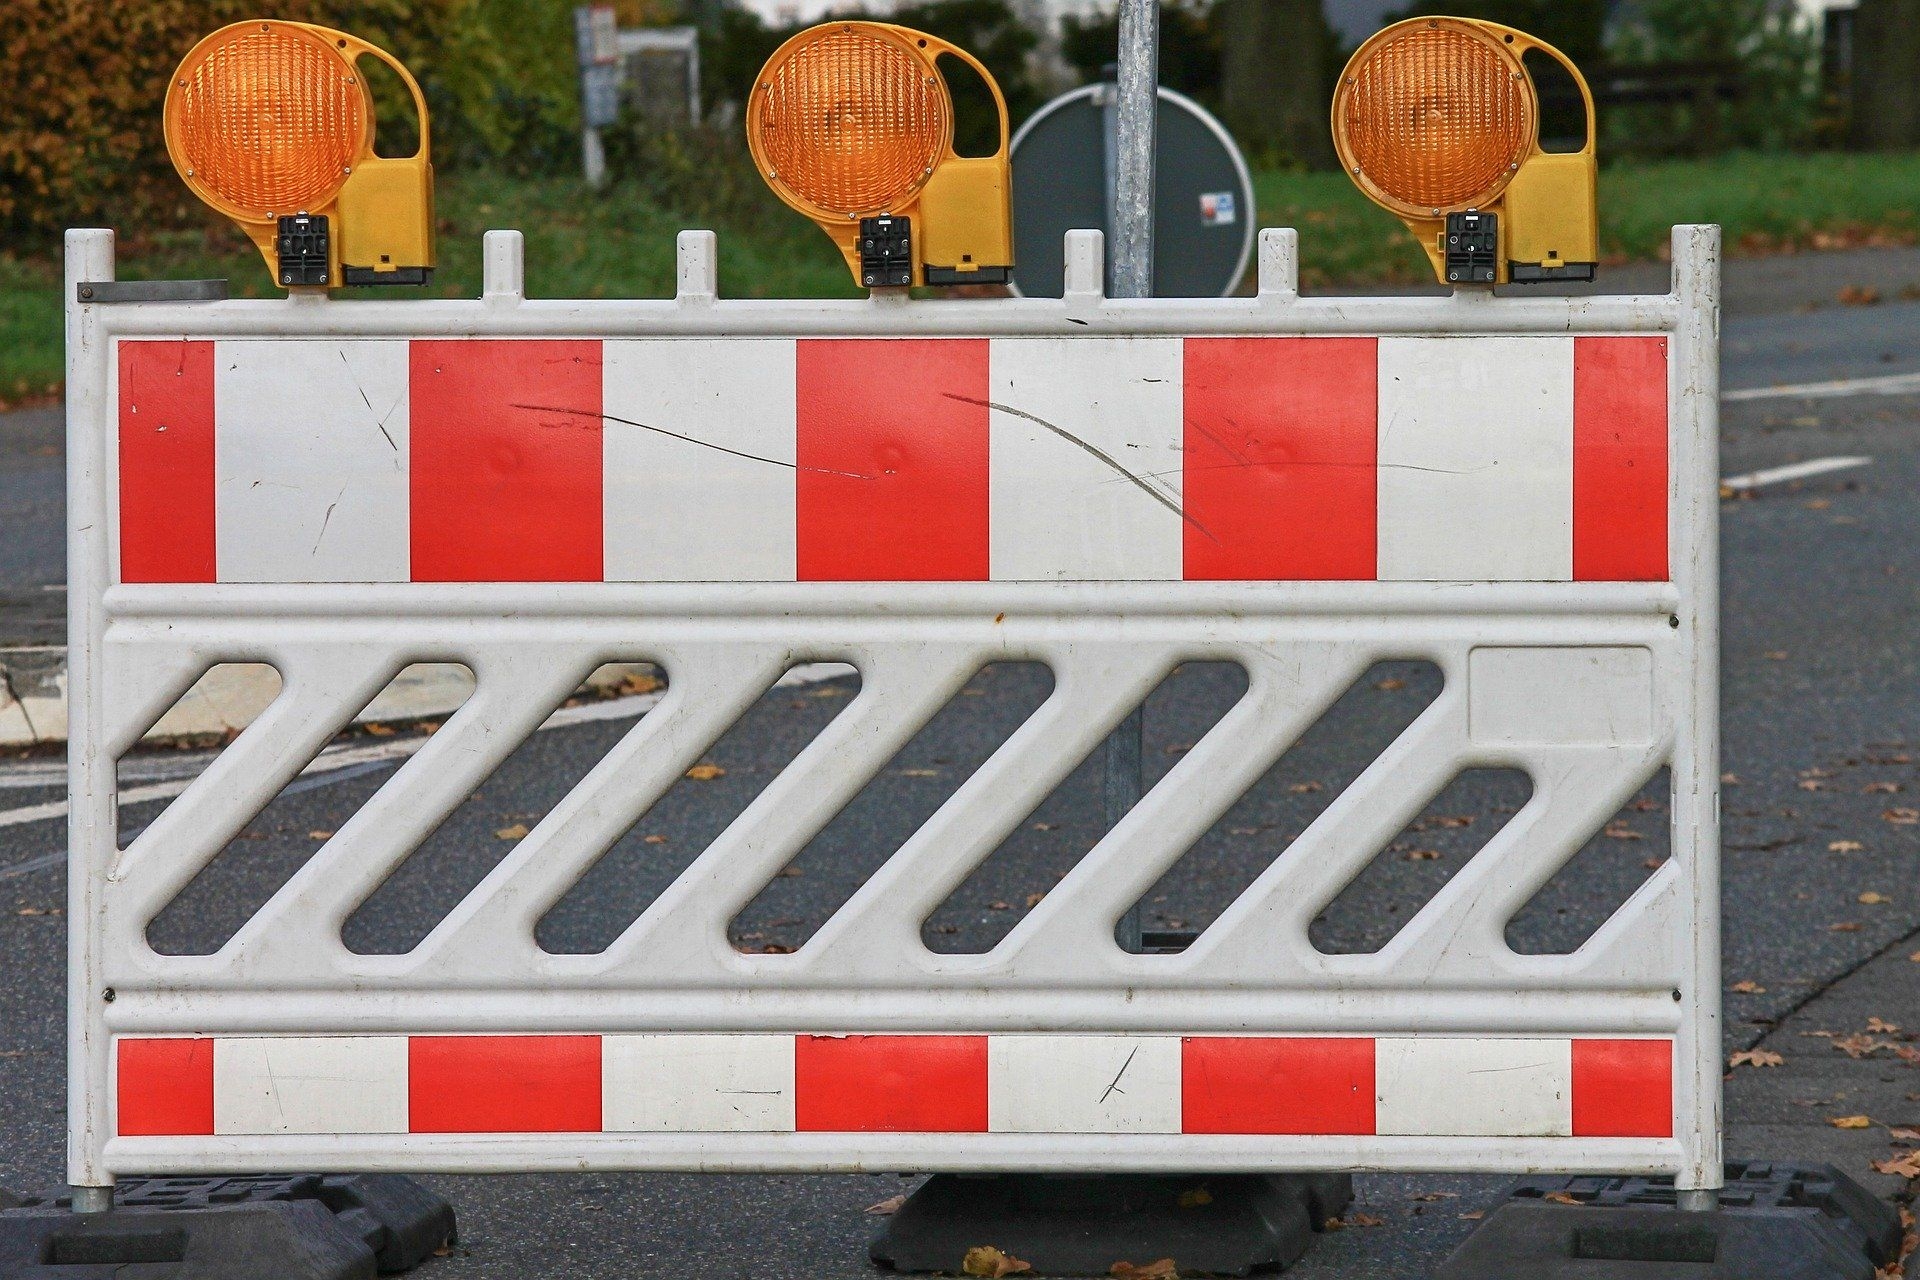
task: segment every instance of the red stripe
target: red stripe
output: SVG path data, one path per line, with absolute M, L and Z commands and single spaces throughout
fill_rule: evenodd
M 209 341 L 123 341 L 119 343 L 120 578 L 125 583 L 216 581 L 214 344 Z
M 1183 1041 L 1182 1080 L 1183 1132 L 1198 1134 L 1315 1134 L 1370 1135 L 1375 1132 L 1375 1042 L 1366 1038 L 1192 1037 Z
M 1574 355 L 1574 572 L 1575 580 L 1662 581 L 1668 579 L 1668 397 L 1667 342 L 1661 337 L 1575 338 Z
M 214 1133 L 214 1041 L 209 1038 L 121 1038 L 117 1043 L 117 1096 L 116 1131 L 120 1136 L 202 1136 Z
M 416 1133 L 529 1132 L 596 1132 L 602 1129 L 600 1036 L 498 1036 L 410 1037 L 409 1042 L 409 1130 Z
M 797 345 L 797 566 L 799 579 L 832 581 L 983 580 L 989 576 L 988 426 L 989 342 L 981 339 L 882 339 L 878 340 L 800 340 Z
M 988 1127 L 988 1050 L 985 1036 L 879 1035 L 871 1036 L 797 1036 L 795 1042 L 796 1127 L 800 1131 L 855 1132 L 985 1132 Z
M 415 341 L 410 344 L 411 528 L 412 578 L 417 581 L 597 581 L 603 576 L 601 343 L 594 341 L 526 340 Z
M 1188 338 L 1184 344 L 1184 433 L 1185 577 L 1191 579 L 1374 579 L 1377 565 L 1377 340 L 1372 338 Z
M 1673 1133 L 1673 1042 L 1662 1039 L 1613 1040 L 1575 1039 L 1572 1043 L 1572 1132 L 1574 1137 L 1671 1137 Z

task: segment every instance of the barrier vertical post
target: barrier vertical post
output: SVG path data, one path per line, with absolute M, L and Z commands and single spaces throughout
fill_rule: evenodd
M 68 231 L 65 242 L 67 465 L 67 517 L 70 528 L 68 582 L 107 581 L 109 569 L 106 511 L 101 510 L 102 479 L 108 472 L 107 454 L 111 343 L 102 336 L 99 309 L 87 303 L 81 292 L 85 286 L 114 280 L 114 232 L 96 229 Z M 105 701 L 96 692 L 106 623 L 97 592 L 71 589 L 68 600 L 70 646 L 68 671 L 69 769 L 69 921 L 84 922 L 96 919 L 105 868 L 100 858 L 115 842 L 116 784 L 112 765 L 98 749 Z M 112 1122 L 109 1115 L 110 1039 L 102 1027 L 95 1002 L 110 998 L 101 983 L 97 931 L 81 926 L 69 930 L 69 1179 L 75 1212 L 101 1212 L 113 1207 L 113 1178 L 103 1167 L 99 1155 Z

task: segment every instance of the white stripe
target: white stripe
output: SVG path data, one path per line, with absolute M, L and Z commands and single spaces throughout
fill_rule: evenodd
M 405 1036 L 364 1037 L 249 1037 L 216 1039 L 214 1046 L 214 1132 L 218 1135 L 400 1133 L 408 1132 L 408 1042 Z
M 409 352 L 405 340 L 241 340 L 215 344 L 217 567 L 222 582 L 347 582 L 406 581 L 409 576 Z
M 991 431 L 990 460 L 991 577 L 997 580 L 1179 580 L 1183 573 L 1183 521 L 1179 513 L 1182 446 L 1182 342 L 1176 338 L 994 339 L 991 345 Z
M 1859 395 L 1896 395 L 1920 393 L 1920 373 L 1907 373 L 1723 391 L 1720 399 L 1726 402 L 1750 401 L 1777 398 L 1798 398 L 1809 399 L 1843 397 Z
M 640 1034 L 603 1036 L 603 1124 L 608 1132 L 792 1132 L 795 1128 L 794 1048 L 792 1035 L 744 1034 Z
M 795 343 L 789 339 L 608 340 L 604 345 L 604 523 L 605 577 L 614 581 L 794 581 L 796 574 L 796 432 Z
M 998 1035 L 989 1037 L 989 1129 L 994 1132 L 1031 1133 L 1178 1133 L 1181 1129 L 1181 1039 L 1173 1036 L 1143 1037 L 1089 1035 Z
M 1572 576 L 1573 342 L 1567 337 L 1380 338 L 1378 350 L 1378 571 L 1381 581 L 1568 581 Z
M 1379 1135 L 1492 1137 L 1515 1136 L 1571 1137 L 1572 1121 L 1571 1040 L 1547 1038 L 1477 1039 L 1438 1037 L 1381 1038 L 1376 1041 L 1376 1130 Z
M 1844 456 L 1819 459 L 1762 470 L 1725 478 L 1720 482 L 1723 489 L 1748 490 L 1867 465 L 1873 462 L 1872 457 Z

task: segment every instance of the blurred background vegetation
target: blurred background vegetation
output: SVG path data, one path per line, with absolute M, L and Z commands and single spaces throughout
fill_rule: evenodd
M 274 0 L 272 14 L 345 28 L 394 51 L 417 75 L 431 106 L 441 225 L 436 294 L 475 292 L 479 232 L 493 225 L 526 230 L 530 287 L 547 295 L 662 295 L 671 289 L 673 231 L 703 225 L 723 234 L 723 288 L 735 295 L 828 296 L 852 292 L 828 242 L 768 193 L 749 163 L 737 112 L 766 56 L 792 32 L 726 0 L 616 0 L 621 26 L 692 24 L 700 29 L 703 124 L 662 128 L 641 120 L 609 134 L 611 185 L 592 192 L 579 181 L 579 112 L 571 0 Z M 1920 0 L 1860 0 L 1854 64 L 1874 80 L 1852 85 L 1785 0 L 1413 0 L 1391 17 L 1443 12 L 1501 20 L 1549 40 L 1578 61 L 1600 93 L 1603 245 L 1613 260 L 1658 256 L 1672 221 L 1721 220 L 1735 249 L 1758 252 L 1841 244 L 1911 242 L 1920 232 L 1920 35 L 1902 45 L 1899 34 L 1920 26 Z M 225 23 L 263 12 L 258 0 L 9 0 L 0 34 L 0 401 L 32 394 L 58 379 L 57 239 L 64 226 L 105 225 L 118 229 L 123 275 L 227 274 L 240 294 L 270 289 L 256 256 L 232 228 L 189 196 L 166 159 L 158 118 L 167 76 L 196 39 Z M 1420 280 L 1421 259 L 1396 222 L 1364 202 L 1330 163 L 1325 108 L 1347 53 L 1315 0 L 1165 0 L 1161 80 L 1221 114 L 1255 166 L 1261 224 L 1299 226 L 1308 284 Z M 1055 92 L 1105 76 L 1117 41 L 1112 19 L 1067 20 L 1055 39 L 1021 22 L 1015 0 L 922 0 L 893 9 L 893 20 L 931 31 L 976 53 L 1000 82 L 1015 125 Z M 992 114 L 963 91 L 956 115 L 963 145 L 990 137 Z M 382 107 L 383 122 L 412 114 Z

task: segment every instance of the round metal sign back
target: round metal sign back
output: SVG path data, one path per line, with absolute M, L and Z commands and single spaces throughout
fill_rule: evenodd
M 1154 218 L 1154 297 L 1212 297 L 1233 294 L 1250 260 L 1255 231 L 1254 198 L 1249 170 L 1231 137 L 1218 121 L 1191 99 L 1163 87 L 1158 92 Z M 1115 128 L 1115 85 L 1095 83 L 1062 95 L 1037 110 L 1014 135 L 1011 151 L 1015 247 L 1014 293 L 1024 296 L 1060 297 L 1064 288 L 1064 235 L 1069 229 L 1104 229 L 1111 254 L 1113 228 Z

